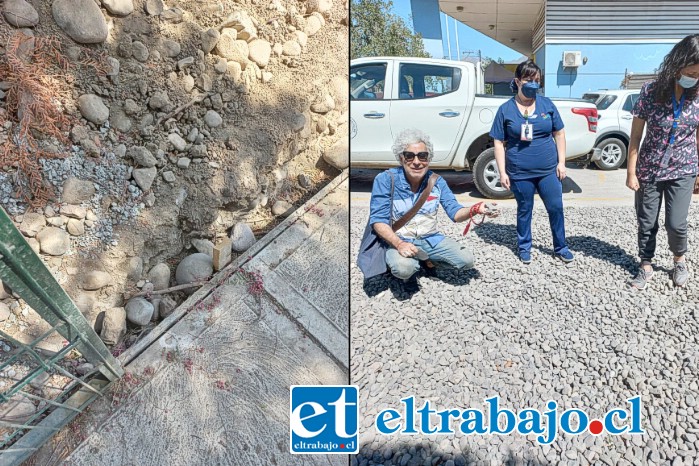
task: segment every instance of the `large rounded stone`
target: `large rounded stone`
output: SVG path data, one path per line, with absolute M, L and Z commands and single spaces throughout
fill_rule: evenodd
M 349 87 L 347 78 L 344 76 L 335 76 L 330 80 L 329 91 L 330 95 L 333 99 L 335 105 L 335 109 L 342 111 L 346 110 L 349 102 Z
M 332 0 L 309 0 L 307 3 L 307 13 L 317 12 L 322 14 L 328 12 L 332 9 L 333 4 Z
M 177 307 L 177 303 L 172 297 L 166 296 L 159 302 L 159 314 L 161 319 L 167 318 Z
M 296 29 L 292 35 L 295 40 L 300 44 L 302 48 L 306 46 L 307 45 L 308 37 L 303 31 L 297 30 Z
M 53 227 L 47 227 L 37 234 L 36 238 L 39 242 L 40 246 L 40 251 L 43 253 L 56 256 L 60 256 L 66 253 L 70 245 L 70 238 L 67 232 L 59 228 Z
M 126 333 L 127 329 L 126 322 L 126 312 L 124 308 L 119 307 L 109 309 L 105 312 L 100 335 L 105 344 L 112 345 L 117 344 Z
M 214 49 L 220 38 L 220 33 L 215 29 L 212 28 L 202 33 L 201 38 L 203 51 L 208 54 Z
M 153 288 L 155 291 L 162 290 L 168 288 L 170 281 L 170 269 L 168 265 L 164 263 L 159 263 L 152 268 L 148 273 L 147 277 L 149 281 L 153 284 Z
M 156 16 L 161 14 L 164 10 L 164 5 L 162 0 L 146 0 L 145 5 L 145 10 L 149 15 Z
M 138 146 L 131 149 L 130 154 L 135 163 L 140 166 L 146 168 L 154 167 L 157 163 L 157 159 L 152 154 L 149 150 L 144 147 Z
M 85 223 L 81 220 L 70 218 L 67 223 L 66 228 L 70 235 L 75 236 L 81 236 L 85 234 Z
M 266 41 L 261 39 L 255 39 L 248 44 L 249 52 L 249 59 L 257 64 L 261 68 L 266 67 L 269 62 L 270 57 L 272 49 L 270 44 Z
M 144 298 L 138 297 L 129 300 L 125 307 L 127 317 L 128 321 L 136 325 L 143 326 L 148 324 L 151 320 L 154 310 L 154 306 Z
M 132 49 L 133 57 L 138 61 L 143 63 L 147 61 L 150 54 L 148 49 L 145 44 L 139 41 L 134 41 L 132 44 Z
M 109 121 L 111 127 L 120 132 L 124 133 L 128 133 L 132 128 L 133 124 L 130 118 L 128 118 L 124 110 L 117 106 L 110 109 L 110 117 Z
M 111 14 L 115 16 L 126 16 L 132 13 L 134 10 L 133 0 L 102 0 L 102 4 L 107 10 Z
M 226 28 L 230 27 L 235 29 L 237 32 L 237 37 L 245 41 L 249 41 L 257 36 L 257 31 L 252 17 L 246 12 L 242 10 L 235 10 L 222 22 L 222 27 Z
M 213 257 L 214 244 L 210 240 L 198 238 L 194 238 L 190 240 L 192 244 L 198 252 L 206 254 Z
M 286 56 L 298 56 L 302 53 L 302 48 L 300 44 L 294 40 L 290 40 L 285 42 L 282 50 L 282 54 Z
M 232 249 L 236 252 L 241 252 L 245 251 L 254 245 L 256 241 L 254 234 L 250 226 L 245 223 L 240 222 L 235 225 L 231 233 Z
M 276 216 L 280 216 L 287 217 L 292 213 L 294 209 L 293 205 L 287 202 L 282 200 L 277 200 L 272 207 L 272 214 Z
M 25 236 L 29 237 L 33 237 L 46 226 L 46 219 L 43 214 L 31 213 L 25 214 L 21 224 L 20 223 L 19 229 Z
M 181 46 L 180 43 L 172 40 L 165 39 L 162 43 L 162 48 L 165 53 L 168 57 L 173 58 L 180 54 L 181 50 Z
M 231 77 L 234 82 L 239 82 L 241 78 L 242 74 L 242 67 L 240 63 L 233 61 L 229 61 L 227 64 L 227 72 Z
M 109 109 L 103 102 L 99 96 L 92 94 L 86 94 L 79 97 L 78 104 L 80 111 L 84 118 L 93 123 L 100 125 L 107 121 L 109 117 Z
M 10 317 L 11 312 L 9 306 L 2 302 L 0 302 L 0 321 L 4 321 Z
M 85 208 L 77 205 L 63 205 L 60 209 L 60 214 L 70 218 L 77 219 L 81 220 L 86 218 L 87 212 Z
M 109 273 L 102 271 L 91 271 L 85 275 L 83 282 L 83 289 L 90 291 L 97 290 L 102 288 L 108 285 L 113 281 Z
M 3 15 L 7 22 L 13 26 L 21 28 L 26 27 L 35 27 L 39 22 L 39 17 L 38 13 L 33 6 L 24 0 L 5 0 L 3 11 Z
M 179 134 L 175 133 L 170 133 L 168 136 L 168 140 L 173 146 L 176 150 L 181 152 L 186 150 L 187 144 L 187 143 Z
M 204 120 L 208 127 L 212 128 L 216 128 L 222 125 L 223 120 L 219 113 L 214 110 L 208 110 L 205 115 Z
M 315 11 L 312 15 L 307 18 L 305 26 L 304 31 L 309 37 L 317 33 L 324 25 L 325 21 L 322 15 Z
M 162 110 L 171 104 L 168 94 L 164 91 L 155 91 L 151 97 L 148 103 L 149 107 L 154 110 Z
M 54 19 L 60 28 L 74 40 L 79 43 L 87 44 L 96 43 L 102 43 L 107 39 L 108 31 L 107 23 L 100 9 L 93 0 L 55 0 L 52 5 L 52 11 Z
M 147 168 L 139 168 L 133 170 L 133 178 L 136 183 L 142 191 L 146 192 L 150 189 L 154 181 L 157 174 L 157 169 L 154 167 Z
M 86 201 L 89 201 L 95 193 L 95 187 L 92 182 L 79 179 L 74 177 L 70 177 L 63 183 L 62 202 L 68 204 L 79 204 Z
M 9 287 L 0 281 L 0 300 L 6 299 L 11 297 L 12 296 L 12 292 Z
M 143 262 L 142 258 L 137 256 L 130 258 L 127 267 L 127 279 L 132 281 L 136 281 L 140 280 L 143 270 Z
M 224 30 L 215 48 L 216 53 L 228 60 L 240 63 L 244 69 L 248 63 L 249 49 L 247 42 L 243 40 L 237 40 L 235 30 Z
M 349 163 L 349 156 L 348 137 L 345 136 L 330 147 L 323 155 L 325 161 L 336 168 L 342 170 L 348 167 Z
M 202 253 L 195 253 L 186 257 L 181 261 L 176 270 L 176 280 L 178 284 L 187 284 L 208 279 L 213 272 L 213 262 L 212 257 Z
M 324 114 L 329 112 L 335 108 L 335 102 L 330 94 L 325 94 L 322 99 L 312 104 L 310 108 L 315 113 Z

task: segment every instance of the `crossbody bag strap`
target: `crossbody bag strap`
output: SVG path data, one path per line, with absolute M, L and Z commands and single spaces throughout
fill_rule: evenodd
M 428 181 L 427 186 L 411 209 L 402 217 L 393 224 L 392 228 L 394 232 L 397 231 L 410 221 L 417 213 L 424 204 L 436 183 L 440 175 L 433 173 L 430 177 Z

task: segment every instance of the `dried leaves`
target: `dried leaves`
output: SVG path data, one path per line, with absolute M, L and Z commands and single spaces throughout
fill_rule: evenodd
M 68 128 L 69 120 L 60 103 L 62 97 L 66 97 L 63 84 L 69 67 L 67 60 L 60 54 L 60 45 L 56 39 L 31 37 L 19 32 L 12 35 L 8 40 L 5 54 L 0 62 L 0 79 L 10 84 L 5 97 L 9 120 L 13 122 L 9 136 L 0 150 L 0 165 L 17 168 L 16 180 L 19 192 L 15 193 L 33 207 L 43 204 L 52 194 L 51 189 L 43 182 L 39 159 L 61 157 L 65 154 L 46 151 L 40 144 L 37 138 L 40 134 L 64 144 L 68 142 L 64 134 Z

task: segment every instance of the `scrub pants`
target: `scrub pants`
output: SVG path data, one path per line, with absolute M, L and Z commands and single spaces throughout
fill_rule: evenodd
M 517 201 L 517 236 L 519 253 L 530 252 L 532 242 L 531 225 L 534 203 L 534 193 L 538 192 L 547 210 L 553 238 L 554 252 L 559 254 L 568 249 L 565 238 L 564 215 L 562 197 L 562 185 L 555 172 L 545 176 L 520 180 L 511 180 L 511 189 Z
M 669 248 L 675 256 L 683 256 L 687 251 L 687 241 L 688 213 L 695 181 L 694 175 L 678 179 L 655 182 L 640 182 L 640 187 L 635 194 L 635 204 L 638 222 L 638 237 L 639 255 L 642 262 L 651 262 L 654 256 L 656 247 L 656 238 L 659 227 L 658 221 L 663 197 L 665 197 L 665 227 L 668 236 Z

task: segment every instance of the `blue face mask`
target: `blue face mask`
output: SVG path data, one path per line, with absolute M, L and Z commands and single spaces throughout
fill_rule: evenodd
M 525 97 L 530 99 L 535 97 L 540 87 L 539 83 L 533 82 L 527 82 L 522 85 L 522 92 Z
M 686 89 L 691 88 L 695 86 L 699 80 L 699 79 L 695 78 L 692 78 L 684 75 L 680 75 L 680 77 L 678 81 L 678 84 L 682 87 Z

